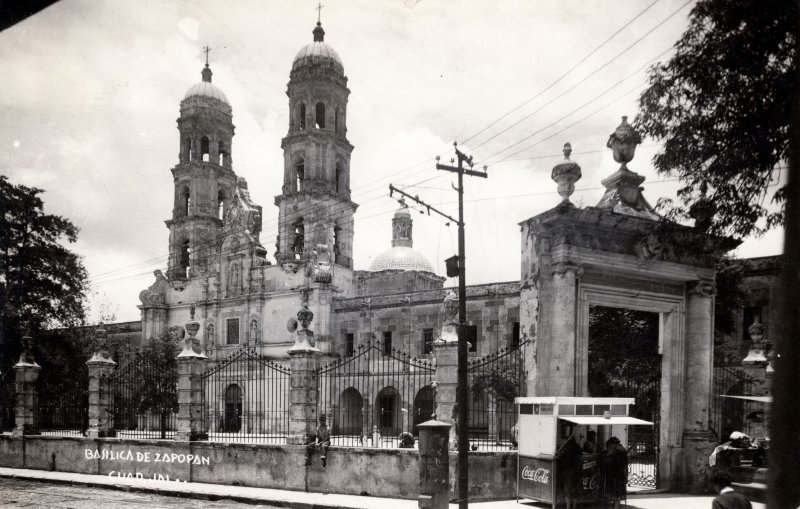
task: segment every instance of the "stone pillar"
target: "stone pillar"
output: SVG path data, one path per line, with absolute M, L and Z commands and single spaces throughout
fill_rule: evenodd
M 457 341 L 445 341 L 441 338 L 434 342 L 433 348 L 436 361 L 435 379 L 436 383 L 435 392 L 435 413 L 438 419 L 450 425 L 451 443 L 457 444 L 456 430 L 457 414 L 457 367 L 458 345 Z
M 448 509 L 450 489 L 449 476 L 449 449 L 448 444 L 451 427 L 449 423 L 436 420 L 431 420 L 418 425 L 419 435 L 419 477 L 420 493 L 418 497 L 418 508 L 423 509 Z
M 203 408 L 202 373 L 205 368 L 207 357 L 199 351 L 199 341 L 195 337 L 200 327 L 200 323 L 194 319 L 195 306 L 191 305 L 190 310 L 191 316 L 185 327 L 187 334 L 184 340 L 184 348 L 177 357 L 178 371 L 178 383 L 177 388 L 179 409 L 177 419 L 177 427 L 174 441 L 187 441 L 204 440 L 208 438 L 207 430 L 202 427 Z
M 87 430 L 87 437 L 92 438 L 114 436 L 114 431 L 109 426 L 109 410 L 113 409 L 113 395 L 110 389 L 109 379 L 116 367 L 116 363 L 110 357 L 106 347 L 105 329 L 97 329 L 99 343 L 98 348 L 90 360 L 86 362 L 88 370 L 89 383 L 88 404 L 88 410 L 89 426 Z
M 287 351 L 290 356 L 291 373 L 289 427 L 288 443 L 298 445 L 306 444 L 311 436 L 316 434 L 318 396 L 319 392 L 318 383 L 318 370 L 322 353 L 315 345 L 314 334 L 308 327 L 314 315 L 306 306 L 297 315 L 301 328 L 295 333 L 295 344 Z
M 536 393 L 545 396 L 573 396 L 577 395 L 575 384 L 576 376 L 575 350 L 576 346 L 577 316 L 577 280 L 582 274 L 583 270 L 579 265 L 568 263 L 555 263 L 552 268 L 552 292 L 551 307 L 549 305 L 551 330 L 548 347 L 549 357 L 539 359 L 540 363 L 545 362 L 547 366 L 540 365 Z M 541 340 L 545 340 L 543 333 Z
M 707 459 L 715 445 L 715 439 L 709 425 L 713 363 L 713 343 L 714 283 L 710 281 L 700 281 L 691 285 L 687 290 L 685 332 L 685 363 L 683 393 L 683 463 L 684 481 L 679 489 L 692 493 L 701 493 L 705 490 L 706 476 L 708 465 Z
M 39 435 L 38 425 L 37 382 L 41 367 L 35 362 L 32 352 L 31 339 L 28 335 L 22 338 L 23 348 L 19 361 L 13 367 L 15 374 L 15 388 L 16 392 L 15 407 L 15 428 L 12 432 L 13 436 L 34 435 Z

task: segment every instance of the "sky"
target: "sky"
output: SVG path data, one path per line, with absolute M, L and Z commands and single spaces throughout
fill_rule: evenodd
M 435 170 L 435 155 L 446 164 L 453 155 L 453 141 L 480 166 L 488 165 L 488 178 L 465 178 L 466 284 L 520 280 L 520 222 L 555 206 L 560 200 L 549 172 L 562 158 L 562 145 L 569 141 L 583 174 L 571 199 L 578 206 L 594 206 L 604 193 L 600 181 L 618 169 L 605 142 L 624 114 L 633 119 L 650 64 L 668 59 L 673 45 L 686 28 L 692 0 L 506 0 L 498 3 L 479 0 L 327 0 L 320 11 L 326 40 L 341 57 L 349 80 L 348 139 L 355 146 L 351 161 L 352 200 L 360 205 L 355 216 L 354 267 L 364 271 L 380 252 L 390 247 L 392 214 L 399 204 L 387 192 L 390 183 L 456 217 L 458 209 L 453 174 Z M 207 44 L 214 82 L 231 101 L 236 129 L 232 151 L 234 171 L 247 179 L 252 199 L 264 207 L 262 241 L 272 259 L 279 214 L 273 198 L 280 192 L 283 170 L 281 140 L 290 126 L 286 87 L 294 55 L 311 40 L 317 17 L 317 0 L 222 0 L 62 0 L 0 34 L 0 172 L 14 182 L 42 188 L 46 212 L 65 216 L 80 228 L 79 241 L 70 247 L 82 257 L 92 284 L 90 320 L 138 321 L 138 293 L 153 283 L 153 270 L 166 268 L 173 189 L 171 170 L 178 162 L 179 142 L 176 120 L 185 91 L 199 81 Z M 444 260 L 457 252 L 457 227 L 438 216 L 414 213 L 414 246 L 444 275 Z M 650 161 L 660 145 L 645 138 L 629 168 L 646 177 L 643 194 L 653 205 L 660 197 L 675 198 L 678 182 L 656 174 Z M 775 255 L 782 252 L 782 230 L 746 240 L 733 254 L 742 257 Z

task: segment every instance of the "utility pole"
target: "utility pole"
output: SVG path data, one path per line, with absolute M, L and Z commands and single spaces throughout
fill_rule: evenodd
M 466 295 L 465 272 L 465 236 L 463 212 L 463 175 L 467 175 L 487 178 L 487 166 L 483 167 L 483 172 L 472 170 L 473 164 L 471 155 L 468 157 L 457 148 L 458 143 L 454 142 L 455 151 L 458 162 L 458 166 L 439 165 L 440 156 L 435 157 L 437 161 L 436 169 L 449 171 L 458 174 L 458 187 L 454 187 L 458 193 L 459 199 L 459 214 L 457 220 L 426 203 L 417 196 L 413 196 L 389 184 L 390 196 L 395 192 L 410 199 L 426 208 L 429 216 L 431 211 L 435 212 L 450 221 L 458 224 L 459 308 L 457 383 L 457 394 L 456 401 L 458 409 L 457 423 L 458 461 L 458 495 L 459 509 L 468 509 L 468 452 L 469 448 L 468 437 L 468 393 L 467 360 L 468 356 L 466 330 Z M 464 162 L 470 167 L 465 169 Z M 451 159 L 451 165 L 456 160 Z
M 483 172 L 472 170 L 473 165 L 472 156 L 468 157 L 457 148 L 458 143 L 454 142 L 455 151 L 458 162 L 457 166 L 440 165 L 438 155 L 436 169 L 458 173 L 458 202 L 459 214 L 458 218 L 459 280 L 459 317 L 457 358 L 458 362 L 457 383 L 457 399 L 458 411 L 457 430 L 458 452 L 458 493 L 459 509 L 468 509 L 468 479 L 469 475 L 468 454 L 469 447 L 468 438 L 468 388 L 467 363 L 466 310 L 465 257 L 465 228 L 463 214 L 463 175 L 487 178 L 486 165 Z M 464 168 L 464 163 L 468 164 L 470 168 Z

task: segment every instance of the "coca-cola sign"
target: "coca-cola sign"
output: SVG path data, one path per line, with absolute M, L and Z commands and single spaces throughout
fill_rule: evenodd
M 528 480 L 539 483 L 545 484 L 549 483 L 550 469 L 540 468 L 532 468 L 527 465 L 523 467 L 521 475 L 523 479 Z

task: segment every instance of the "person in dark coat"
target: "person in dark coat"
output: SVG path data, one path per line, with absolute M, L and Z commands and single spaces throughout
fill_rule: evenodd
M 731 488 L 732 480 L 731 476 L 726 471 L 718 471 L 712 476 L 711 483 L 713 487 L 719 494 L 712 502 L 712 509 L 752 509 L 752 506 L 745 496 L 736 492 Z
M 602 463 L 606 481 L 605 488 L 614 509 L 620 508 L 620 501 L 621 497 L 625 496 L 627 488 L 627 477 L 628 463 L 627 450 L 621 443 L 617 437 L 611 437 L 606 443 L 606 449 Z
M 562 482 L 567 509 L 576 508 L 577 498 L 582 494 L 582 448 L 577 442 L 573 433 L 569 438 L 565 444 L 556 452 L 555 457 L 557 462 L 557 466 Z

